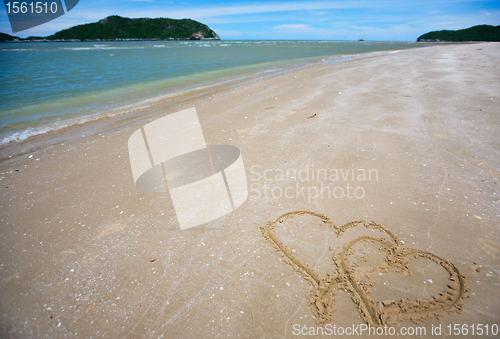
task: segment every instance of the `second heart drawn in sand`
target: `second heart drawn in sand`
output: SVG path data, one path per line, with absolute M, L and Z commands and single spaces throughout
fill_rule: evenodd
M 295 211 L 284 214 L 274 221 L 260 227 L 265 238 L 279 253 L 285 263 L 289 265 L 305 279 L 313 288 L 307 295 L 310 307 L 319 325 L 330 321 L 335 310 L 334 305 L 336 292 L 342 290 L 351 294 L 353 301 L 357 304 L 358 310 L 365 323 L 375 326 L 394 326 L 397 321 L 410 320 L 417 322 L 433 317 L 440 318 L 444 313 L 461 312 L 463 305 L 463 300 L 468 297 L 468 289 L 466 285 L 466 279 L 454 264 L 447 260 L 424 250 L 406 248 L 401 240 L 389 230 L 374 222 L 368 222 L 356 220 L 338 227 L 326 216 L 309 211 Z M 356 228 L 363 233 L 348 241 L 341 250 L 333 255 L 333 264 L 335 271 L 323 278 L 311 267 L 299 258 L 295 252 L 282 242 L 275 232 L 275 228 L 301 216 L 311 217 L 318 223 L 327 227 L 335 233 L 337 240 L 344 232 Z M 444 269 L 447 275 L 442 291 L 430 296 L 419 298 L 398 298 L 390 300 L 375 301 L 370 295 L 375 282 L 370 276 L 374 273 L 390 272 L 405 276 L 411 276 L 414 260 L 425 260 L 438 265 L 440 269 Z M 362 269 L 359 264 L 362 260 L 356 262 L 353 258 L 362 243 L 370 243 L 377 246 L 384 259 L 376 265 Z M 379 231 L 377 236 L 373 236 L 373 231 Z M 370 253 L 369 257 L 375 257 L 375 253 Z

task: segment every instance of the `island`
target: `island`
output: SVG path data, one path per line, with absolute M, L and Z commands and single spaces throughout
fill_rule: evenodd
M 16 41 L 21 39 L 21 38 L 14 36 L 12 36 L 8 34 L 2 33 L 0 31 L 0 42 L 12 41 Z
M 456 30 L 448 30 L 434 31 L 424 34 L 417 38 L 416 42 L 454 42 L 477 41 L 500 41 L 500 26 L 482 25 L 478 25 L 466 29 Z
M 46 37 L 29 37 L 25 39 L 9 35 L 10 34 L 0 33 L 0 41 L 4 42 L 7 41 L 108 41 L 115 40 L 119 41 L 128 40 L 202 40 L 207 39 L 216 40 L 220 40 L 219 36 L 205 24 L 189 19 L 151 18 L 140 18 L 134 19 L 113 15 L 94 23 L 78 25 L 68 28 Z

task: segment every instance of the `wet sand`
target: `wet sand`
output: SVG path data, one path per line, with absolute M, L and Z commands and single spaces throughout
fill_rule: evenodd
M 25 338 L 91 337 L 95 338 L 294 337 L 294 330 L 319 326 L 394 325 L 398 332 L 402 326 L 425 326 L 429 338 L 433 327 L 441 326 L 444 335 L 449 324 L 499 324 L 500 222 L 500 43 L 427 47 L 308 67 L 254 83 L 207 93 L 198 98 L 158 105 L 144 115 L 150 117 L 116 131 L 93 135 L 42 150 L 0 166 L 0 332 L 2 337 Z M 169 193 L 145 193 L 134 187 L 126 143 L 133 132 L 156 118 L 195 106 L 207 144 L 229 144 L 241 149 L 250 192 L 247 201 L 235 211 L 210 223 L 180 231 Z M 299 213 L 280 219 L 280 215 L 296 211 L 308 211 Z M 266 232 L 273 225 L 274 242 Z

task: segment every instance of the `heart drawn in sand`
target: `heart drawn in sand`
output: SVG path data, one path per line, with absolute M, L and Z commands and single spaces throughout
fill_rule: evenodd
M 366 323 L 372 326 L 394 326 L 396 321 L 411 320 L 415 322 L 423 321 L 427 318 L 439 317 L 446 313 L 461 312 L 463 305 L 463 300 L 468 297 L 469 290 L 466 285 L 466 279 L 454 264 L 447 260 L 424 250 L 406 248 L 401 240 L 389 230 L 374 222 L 368 222 L 357 220 L 350 222 L 338 227 L 326 216 L 309 211 L 295 211 L 284 214 L 274 221 L 261 227 L 263 235 L 279 253 L 282 257 L 284 262 L 289 265 L 305 279 L 312 286 L 312 290 L 306 295 L 310 307 L 319 325 L 330 321 L 335 310 L 334 305 L 336 292 L 342 290 L 351 294 L 353 300 L 357 305 L 360 315 Z M 425 260 L 435 264 L 446 271 L 448 278 L 442 291 L 434 295 L 419 299 L 401 298 L 390 300 L 376 301 L 370 295 L 370 288 L 375 285 L 374 279 L 363 280 L 357 269 L 358 264 L 352 260 L 358 246 L 364 243 L 378 244 L 380 252 L 384 255 L 384 259 L 379 265 L 363 272 L 368 278 L 367 272 L 395 272 L 404 276 L 411 276 L 411 263 L 415 260 Z M 338 238 L 347 230 L 364 227 L 366 231 L 378 230 L 379 236 L 373 236 L 373 232 L 365 232 L 361 235 L 349 240 L 341 250 L 333 255 L 334 272 L 322 278 L 315 270 L 305 263 L 286 245 L 277 236 L 274 231 L 276 227 L 294 218 L 305 215 L 319 219 L 319 223 L 332 230 Z

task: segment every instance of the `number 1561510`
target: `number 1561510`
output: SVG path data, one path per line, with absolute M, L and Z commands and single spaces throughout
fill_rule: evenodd
M 15 14 L 20 13 L 24 14 L 27 13 L 34 14 L 38 14 L 57 13 L 57 3 L 55 2 L 47 3 L 49 2 L 29 2 L 31 3 L 23 2 L 8 2 L 5 3 L 8 14 Z

